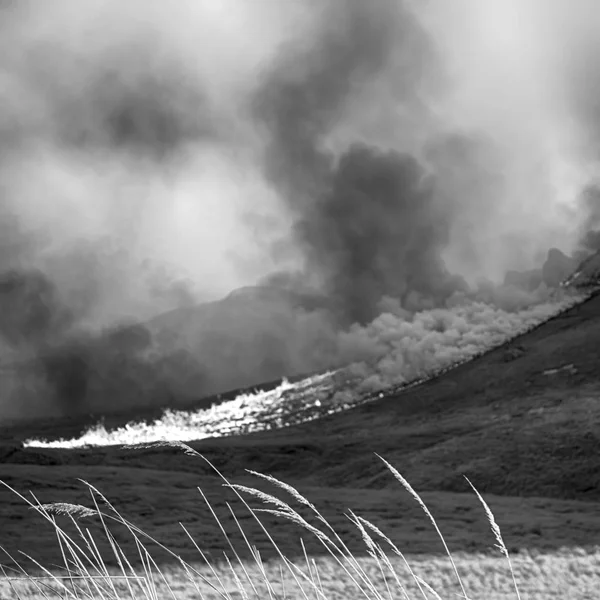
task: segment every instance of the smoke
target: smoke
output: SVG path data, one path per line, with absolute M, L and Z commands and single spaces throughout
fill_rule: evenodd
M 44 4 L 29 1 L 1 4 L 0 47 L 0 294 L 3 305 L 1 357 L 4 362 L 37 357 L 34 376 L 15 375 L 15 395 L 24 381 L 32 399 L 16 407 L 8 393 L 2 412 L 72 412 L 102 405 L 103 397 L 154 403 L 185 392 L 199 395 L 287 374 L 315 370 L 355 360 L 347 342 L 350 332 L 385 338 L 381 323 L 404 335 L 405 326 L 388 324 L 389 314 L 430 340 L 421 322 L 443 310 L 490 336 L 508 316 L 558 299 L 552 289 L 581 256 L 597 247 L 598 209 L 594 196 L 598 164 L 596 4 L 587 1 L 545 0 L 432 0 L 428 2 L 343 0 L 245 3 L 238 0 L 183 0 L 167 7 L 157 0 L 60 0 Z M 136 345 L 117 341 L 127 324 L 151 319 Z M 259 283 L 273 294 L 245 294 L 210 304 L 234 289 Z M 50 386 L 53 400 L 45 404 L 40 391 Z M 463 325 L 446 327 L 468 339 Z
M 295 220 L 294 236 L 304 256 L 306 277 L 332 298 L 343 323 L 367 322 L 376 316 L 376 306 L 383 295 L 400 296 L 410 289 L 428 292 L 434 281 L 448 277 L 438 257 L 447 232 L 443 207 L 435 204 L 434 191 L 423 167 L 414 156 L 357 142 L 337 154 L 327 147 L 335 133 L 349 127 L 347 112 L 358 108 L 353 101 L 364 87 L 371 88 L 395 55 L 415 54 L 417 59 L 400 65 L 395 75 L 397 87 L 404 92 L 397 102 L 414 102 L 422 69 L 430 58 L 428 45 L 416 22 L 399 3 L 385 1 L 369 7 L 359 2 L 335 2 L 325 17 L 326 26 L 318 42 L 277 64 L 267 77 L 263 92 L 258 96 L 257 114 L 267 130 L 266 173 L 277 187 Z M 437 281 L 435 288 L 444 287 L 444 282 Z
M 448 3 L 436 0 L 422 4 L 389 1 L 370 5 L 348 2 L 335 5 L 343 14 L 332 13 L 320 41 L 273 65 L 256 111 L 267 129 L 266 171 L 295 221 L 293 234 L 304 261 L 304 271 L 288 281 L 289 286 L 314 285 L 332 300 L 337 325 L 345 330 L 336 340 L 335 362 L 368 364 L 364 379 L 375 373 L 381 382 L 411 379 L 481 350 L 551 312 L 566 300 L 554 291 L 589 250 L 595 249 L 598 216 L 596 174 L 597 91 L 585 76 L 578 80 L 572 73 L 591 65 L 597 80 L 597 28 L 588 26 L 597 11 L 591 4 L 513 0 L 502 4 L 469 0 Z M 457 308 L 458 297 L 467 308 Z
M 250 106 L 260 71 L 279 53 L 282 43 L 309 42 L 314 20 L 306 6 L 283 5 L 269 0 L 251 8 L 237 2 L 183 1 L 167 8 L 161 2 L 96 0 L 61 0 L 49 6 L 30 1 L 1 4 L 0 47 L 0 259 L 2 316 L 1 367 L 40 357 L 34 369 L 12 369 L 3 389 L 2 414 L 28 413 L 21 386 L 33 389 L 33 396 L 50 386 L 50 400 L 32 400 L 39 415 L 55 411 L 55 399 L 67 396 L 82 399 L 94 386 L 93 378 L 116 382 L 119 363 L 123 372 L 156 370 L 158 357 L 172 379 L 180 372 L 179 360 L 152 345 L 154 354 L 112 351 L 111 330 L 177 308 L 217 298 L 268 273 L 272 269 L 271 234 L 288 225 L 258 164 L 261 141 L 250 119 Z
M 543 294 L 539 294 L 536 303 L 522 295 L 519 311 L 506 310 L 487 302 L 462 301 L 453 303 L 447 308 L 437 308 L 400 317 L 390 313 L 383 313 L 366 327 L 355 326 L 341 336 L 339 346 L 343 356 L 343 364 L 350 364 L 339 376 L 351 381 L 354 385 L 348 390 L 343 390 L 334 401 L 342 402 L 360 399 L 361 394 L 375 392 L 394 386 L 402 386 L 437 373 L 445 369 L 472 358 L 556 314 L 558 305 L 556 297 L 544 302 Z M 563 299 L 562 307 L 570 306 L 570 300 Z
M 127 316 L 146 317 L 177 305 L 172 298 L 162 298 L 156 288 L 168 288 L 174 280 L 184 282 L 194 300 L 219 297 L 237 286 L 250 283 L 269 270 L 269 255 L 241 215 L 278 222 L 273 197 L 253 158 L 257 142 L 246 113 L 257 75 L 288 36 L 290 19 L 294 18 L 296 35 L 303 36 L 310 25 L 302 10 L 266 2 L 251 10 L 233 3 L 183 2 L 167 9 L 158 2 L 83 1 L 62 0 L 44 7 L 33 2 L 9 3 L 2 8 L 0 75 L 2 87 L 0 170 L 2 212 L 20 225 L 19 240 L 29 246 L 29 255 L 14 247 L 7 258 L 3 239 L 3 262 L 39 268 L 53 280 L 68 302 L 74 296 L 88 295 L 87 318 L 96 326 Z
M 319 41 L 276 63 L 269 72 L 256 111 L 267 132 L 266 171 L 295 222 L 294 235 L 304 261 L 304 277 L 336 300 L 343 323 L 367 323 L 377 316 L 377 304 L 382 296 L 399 297 L 404 303 L 408 294 L 418 293 L 429 304 L 441 307 L 454 292 L 464 290 L 484 276 L 499 284 L 508 270 L 540 269 L 550 247 L 558 246 L 570 254 L 579 248 L 582 235 L 590 229 L 582 195 L 591 178 L 591 158 L 583 151 L 590 134 L 580 126 L 586 117 L 576 106 L 564 57 L 551 47 L 562 18 L 558 2 L 548 10 L 536 1 L 503 3 L 500 8 L 487 1 L 430 2 L 420 6 L 391 0 L 367 6 L 353 2 L 335 2 Z M 574 29 L 564 49 L 576 59 L 578 29 Z

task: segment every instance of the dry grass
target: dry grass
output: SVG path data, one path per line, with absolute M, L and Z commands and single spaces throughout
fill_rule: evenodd
M 198 561 L 186 560 L 128 521 L 98 489 L 86 483 L 92 501 L 87 505 L 61 502 L 41 503 L 34 496 L 30 499 L 9 488 L 53 527 L 62 558 L 61 566 L 42 564 L 26 554 L 4 561 L 4 578 L 0 580 L 0 598 L 58 599 L 221 599 L 320 600 L 359 598 L 378 600 L 400 598 L 451 598 L 458 597 L 494 599 L 507 598 L 586 598 L 600 572 L 600 556 L 594 553 L 543 555 L 536 556 L 521 554 L 511 559 L 491 510 L 484 499 L 476 492 L 491 527 L 490 541 L 495 540 L 500 552 L 496 555 L 452 555 L 434 515 L 420 496 L 393 466 L 383 461 L 391 473 L 430 520 L 440 539 L 440 548 L 446 548 L 447 557 L 406 557 L 395 542 L 373 522 L 351 511 L 346 516 L 364 545 L 366 556 L 359 557 L 321 511 L 292 486 L 260 473 L 251 473 L 257 480 L 257 486 L 231 484 L 211 465 L 225 487 L 234 493 L 243 509 L 270 540 L 277 558 L 267 561 L 246 533 L 243 522 L 232 508 L 230 524 L 219 517 L 202 489 L 198 490 L 230 548 L 222 557 L 209 556 L 203 550 L 201 540 L 193 540 L 198 553 Z M 301 551 L 294 560 L 289 558 L 272 535 L 281 520 L 293 523 L 302 537 L 299 542 Z M 120 541 L 123 531 L 135 542 L 136 556 L 128 555 Z M 205 458 L 185 444 L 166 444 L 206 462 Z M 314 558 L 306 551 L 308 538 L 322 548 L 321 556 Z M 169 554 L 174 564 L 164 568 L 155 557 L 157 551 Z M 182 524 L 180 536 L 190 535 Z M 264 491 L 265 485 L 271 487 L 276 494 Z M 237 529 L 236 536 L 231 529 L 231 522 Z M 98 529 L 105 540 L 99 541 Z

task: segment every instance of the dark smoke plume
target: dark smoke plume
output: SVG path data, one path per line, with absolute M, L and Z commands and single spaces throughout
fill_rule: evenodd
M 320 271 L 325 278 L 327 292 L 332 295 L 347 322 L 368 323 L 380 313 L 378 305 L 382 297 L 389 296 L 404 300 L 410 291 L 442 301 L 456 291 L 456 281 L 448 274 L 441 258 L 441 252 L 448 241 L 449 229 L 448 218 L 436 204 L 433 183 L 415 158 L 392 151 L 385 152 L 359 144 L 352 147 L 341 157 L 333 175 L 330 193 L 319 199 L 298 225 L 298 234 L 306 245 L 309 269 Z
M 282 194 L 296 220 L 295 236 L 304 253 L 306 280 L 317 280 L 325 294 L 331 298 L 342 324 L 367 323 L 379 314 L 378 305 L 384 296 L 403 298 L 410 290 L 441 302 L 462 286 L 460 279 L 449 276 L 440 255 L 449 240 L 451 214 L 437 202 L 433 180 L 415 156 L 362 143 L 354 144 L 337 156 L 326 150 L 325 143 L 342 118 L 353 96 L 372 83 L 397 55 L 411 56 L 411 61 L 401 66 L 400 76 L 404 102 L 417 91 L 433 53 L 413 16 L 398 3 L 384 2 L 372 7 L 359 2 L 334 3 L 331 14 L 326 14 L 326 34 L 320 44 L 278 66 L 266 81 L 265 90 L 259 97 L 259 116 L 265 124 L 269 135 L 266 161 L 268 174 Z
M 327 135 L 342 117 L 349 95 L 360 86 L 366 84 L 371 76 L 379 71 L 389 57 L 398 23 L 394 2 L 383 0 L 374 11 L 357 0 L 342 2 L 336 0 L 326 3 L 321 19 L 322 29 L 320 37 L 309 46 L 303 46 L 286 55 L 270 69 L 255 101 L 256 115 L 266 126 L 268 137 L 266 156 L 266 168 L 268 176 L 284 193 L 294 212 L 302 213 L 303 208 L 324 192 L 331 174 L 333 157 L 327 153 L 323 145 Z
M 253 8 L 187 1 L 168 7 L 159 2 L 131 1 L 62 0 L 43 6 L 27 0 L 0 6 L 0 417 L 78 412 L 165 401 L 181 392 L 180 379 L 199 397 L 213 388 L 201 361 L 186 348 L 161 343 L 147 328 L 146 346 L 122 341 L 132 333 L 128 324 L 143 322 L 161 313 L 222 297 L 238 286 L 251 284 L 271 269 L 270 258 L 247 221 L 280 224 L 272 193 L 256 165 L 256 134 L 247 113 L 258 75 L 283 42 L 296 36 L 309 44 L 314 21 L 305 5 L 285 7 L 269 0 Z M 218 358 L 220 345 L 211 351 Z

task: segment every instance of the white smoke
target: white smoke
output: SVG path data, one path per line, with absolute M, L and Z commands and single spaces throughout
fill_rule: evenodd
M 344 364 L 351 364 L 343 372 L 343 377 L 347 377 L 355 384 L 349 396 L 346 391 L 341 396 L 348 402 L 356 401 L 364 393 L 381 391 L 431 377 L 446 369 L 477 356 L 517 336 L 580 301 L 583 297 L 557 294 L 545 301 L 524 306 L 517 312 L 510 312 L 491 304 L 469 300 L 461 300 L 453 307 L 433 309 L 409 315 L 385 313 L 365 327 L 356 326 L 341 336 L 340 345 Z

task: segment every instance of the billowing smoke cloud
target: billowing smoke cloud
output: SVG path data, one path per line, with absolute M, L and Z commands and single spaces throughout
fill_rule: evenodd
M 303 10 L 267 2 L 254 9 L 208 1 L 184 2 L 168 9 L 158 2 L 120 2 L 62 0 L 48 7 L 31 2 L 10 3 L 2 8 L 0 75 L 2 81 L 1 150 L 2 211 L 29 233 L 29 256 L 14 248 L 4 262 L 24 262 L 47 273 L 70 296 L 89 293 L 88 319 L 100 325 L 125 315 L 144 317 L 174 306 L 173 298 L 160 298 L 159 287 L 168 288 L 174 279 L 185 281 L 196 300 L 219 297 L 238 285 L 250 283 L 269 270 L 269 256 L 240 215 L 245 214 L 277 223 L 274 196 L 259 173 L 254 156 L 257 142 L 246 113 L 257 75 L 292 32 L 307 39 L 309 22 Z M 293 17 L 295 28 L 287 27 Z
M 49 386 L 51 397 L 83 398 L 94 386 L 92 374 L 101 373 L 104 382 L 120 380 L 115 370 L 127 353 L 139 371 L 150 355 L 155 374 L 157 353 L 171 380 L 182 370 L 172 350 L 169 358 L 153 343 L 151 352 L 109 352 L 114 345 L 109 332 L 120 324 L 144 320 L 166 310 L 217 298 L 268 273 L 272 269 L 270 235 L 287 224 L 258 165 L 261 141 L 248 114 L 260 71 L 278 54 L 282 44 L 310 40 L 315 21 L 305 6 L 284 5 L 268 0 L 252 8 L 236 2 L 184 1 L 168 7 L 161 2 L 96 0 L 60 0 L 50 6 L 27 1 L 1 4 L 0 47 L 0 300 L 3 309 L 0 367 L 11 376 L 3 387 L 0 414 L 30 413 L 20 387 L 33 388 L 32 397 Z M 13 367 L 39 355 L 34 371 Z M 39 406 L 39 413 L 54 411 L 52 398 Z M 102 344 L 92 338 L 107 327 Z
M 446 347 L 422 323 L 441 319 L 449 341 L 476 326 L 480 341 L 518 311 L 557 300 L 552 289 L 582 255 L 594 249 L 597 209 L 592 198 L 598 149 L 594 107 L 596 67 L 595 3 L 535 0 L 430 2 L 343 0 L 245 3 L 240 0 L 183 0 L 174 6 L 155 1 L 63 0 L 42 5 L 30 1 L 3 4 L 0 37 L 0 273 L 0 300 L 7 308 L 1 323 L 3 362 L 35 358 L 35 376 L 13 375 L 14 394 L 24 406 L 10 406 L 10 414 L 27 413 L 23 381 L 39 414 L 100 408 L 109 396 L 117 407 L 128 401 L 159 403 L 170 396 L 201 394 L 363 359 L 349 348 L 364 338 L 395 356 L 405 331 L 424 333 L 429 365 L 437 361 L 430 349 Z M 259 281 L 264 287 L 193 307 Z M 381 322 L 396 332 L 392 348 L 372 336 L 385 336 Z M 130 330 L 123 324 L 150 320 L 146 328 Z M 46 388 L 57 402 L 43 404 Z
M 309 269 L 322 271 L 330 287 L 328 291 L 340 304 L 346 321 L 367 323 L 379 314 L 378 305 L 383 295 L 403 299 L 411 292 L 443 300 L 462 287 L 463 281 L 448 274 L 440 254 L 448 242 L 449 234 L 448 217 L 435 201 L 435 191 L 419 163 L 413 157 L 392 151 L 384 152 L 365 146 L 353 146 L 341 157 L 334 174 L 331 191 L 311 212 L 299 228 L 303 240 L 309 247 Z
M 575 250 L 584 221 L 583 211 L 575 210 L 588 174 L 576 138 L 578 133 L 553 70 L 562 66 L 550 50 L 544 25 L 536 26 L 535 2 L 510 2 L 501 8 L 465 0 L 452 5 L 432 1 L 424 7 L 393 1 L 371 4 L 335 2 L 320 41 L 275 64 L 259 97 L 258 115 L 267 129 L 266 170 L 295 219 L 295 237 L 305 260 L 305 279 L 317 285 L 333 298 L 345 324 L 358 321 L 364 324 L 375 318 L 382 295 L 405 299 L 417 292 L 429 305 L 442 306 L 451 295 L 484 276 L 501 283 L 507 270 L 540 269 L 550 246 L 559 245 L 569 252 Z
M 435 203 L 435 191 L 423 167 L 413 155 L 356 142 L 336 156 L 327 146 L 336 130 L 347 128 L 348 111 L 363 86 L 370 89 L 395 56 L 411 56 L 412 60 L 399 64 L 395 76 L 400 95 L 398 102 L 414 103 L 420 82 L 432 61 L 430 46 L 415 20 L 400 3 L 384 1 L 372 7 L 360 2 L 335 2 L 325 17 L 326 25 L 318 42 L 277 64 L 267 78 L 263 92 L 258 97 L 257 112 L 268 132 L 266 171 L 281 193 L 296 221 L 294 234 L 304 254 L 306 277 L 333 299 L 336 310 L 346 324 L 371 321 L 377 314 L 376 305 L 384 295 L 400 297 L 410 290 L 428 292 L 444 288 L 448 276 L 440 259 L 440 251 L 447 241 L 449 228 L 443 206 Z
M 305 260 L 305 272 L 289 283 L 314 283 L 333 301 L 334 313 L 351 332 L 358 348 L 374 349 L 378 364 L 389 363 L 391 368 L 373 368 L 401 378 L 424 372 L 395 359 L 397 341 L 412 363 L 426 363 L 430 369 L 453 361 L 446 354 L 469 343 L 471 327 L 482 334 L 471 344 L 479 351 L 496 340 L 496 332 L 513 333 L 533 315 L 550 314 L 561 296 L 553 292 L 582 259 L 581 245 L 592 251 L 596 233 L 591 232 L 598 209 L 585 191 L 593 180 L 593 155 L 586 151 L 591 136 L 583 125 L 588 118 L 577 102 L 578 91 L 568 89 L 572 83 L 564 54 L 554 50 L 566 5 L 518 1 L 496 4 L 466 0 L 455 3 L 431 2 L 421 6 L 404 2 L 384 2 L 368 6 L 342 2 L 344 18 L 332 19 L 322 42 L 276 64 L 261 95 L 258 113 L 268 132 L 266 170 L 296 220 L 294 235 Z M 586 63 L 590 48 L 579 40 L 582 30 L 574 25 L 563 48 L 573 61 Z M 335 346 L 340 363 L 351 360 L 339 338 Z M 443 323 L 432 331 L 421 325 L 431 319 Z M 462 298 L 471 308 L 457 309 L 456 298 Z M 585 7 L 574 7 L 576 23 Z M 457 330 L 445 321 L 462 323 Z M 390 302 L 397 310 L 385 311 Z

